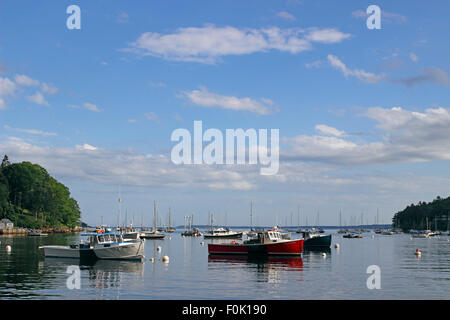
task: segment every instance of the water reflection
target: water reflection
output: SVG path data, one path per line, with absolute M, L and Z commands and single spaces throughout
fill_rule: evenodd
M 248 270 L 252 270 L 256 269 L 257 281 L 260 282 L 277 283 L 281 281 L 281 274 L 287 271 L 296 271 L 303 272 L 303 261 L 301 257 L 269 256 L 262 256 L 252 255 L 248 256 L 232 255 L 208 255 L 208 263 L 210 267 L 217 263 L 218 267 L 221 268 L 220 264 L 243 264 L 247 266 L 247 268 L 242 268 Z M 302 281 L 303 278 L 300 276 L 299 280 Z
M 140 262 L 134 261 L 118 261 L 102 260 L 98 260 L 95 264 L 88 269 L 88 275 L 89 287 L 93 288 L 102 289 L 106 288 L 119 287 L 122 280 L 123 275 L 126 273 L 137 275 L 142 277 L 144 273 L 144 264 Z

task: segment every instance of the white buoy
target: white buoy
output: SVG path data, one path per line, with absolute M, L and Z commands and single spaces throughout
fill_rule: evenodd
M 203 246 L 204 244 L 203 240 L 201 243 L 200 241 L 200 245 Z
M 169 257 L 167 256 L 163 256 L 162 259 L 163 262 L 165 263 L 169 263 Z
M 336 247 L 338 249 L 340 246 L 337 242 L 335 245 L 335 249 Z
M 159 245 L 157 248 L 158 253 L 160 250 L 161 252 L 161 247 Z
M 421 256 L 421 252 L 417 247 L 415 254 L 417 256 Z
M 6 248 L 6 252 L 9 253 L 11 252 L 11 246 L 7 245 Z
M 326 257 L 326 253 L 322 253 L 322 257 L 326 258 L 324 257 Z
M 153 258 L 148 259 L 150 260 L 150 262 L 154 263 L 155 259 Z

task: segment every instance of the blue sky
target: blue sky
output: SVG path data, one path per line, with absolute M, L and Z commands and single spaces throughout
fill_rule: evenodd
M 110 225 L 117 222 L 117 194 L 120 187 L 123 199 L 122 210 L 137 221 L 151 221 L 152 203 L 155 198 L 163 221 L 170 206 L 177 224 L 182 224 L 184 215 L 195 213 L 197 222 L 206 223 L 209 211 L 230 224 L 249 223 L 250 201 L 254 203 L 255 216 L 260 224 L 290 223 L 291 213 L 297 223 L 297 209 L 300 204 L 301 224 L 315 221 L 319 210 L 322 224 L 337 224 L 340 209 L 346 222 L 364 213 L 364 222 L 373 223 L 378 207 L 382 222 L 388 223 L 395 212 L 414 202 L 433 200 L 437 195 L 448 196 L 450 147 L 449 9 L 448 1 L 379 1 L 375 3 L 360 1 L 289 1 L 160 1 L 3 1 L 0 5 L 0 152 L 8 154 L 13 162 L 28 160 L 43 165 L 54 176 L 68 186 L 82 209 L 83 221 L 99 225 L 101 217 Z M 280 169 L 277 176 L 266 177 L 259 175 L 259 166 L 177 166 L 170 162 L 171 134 L 175 128 L 185 128 L 193 132 L 193 120 L 202 120 L 204 128 L 216 128 L 224 132 L 227 128 L 280 129 Z M 68 30 L 66 7 L 75 3 L 81 8 L 81 30 Z M 381 7 L 381 30 L 368 30 L 366 9 L 371 3 Z

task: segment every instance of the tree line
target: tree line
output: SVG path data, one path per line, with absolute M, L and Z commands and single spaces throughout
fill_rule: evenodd
M 0 171 L 0 219 L 7 218 L 13 222 L 15 226 L 36 229 L 46 227 L 54 228 L 61 227 L 68 227 L 72 228 L 80 225 L 80 210 L 77 201 L 71 197 L 69 189 L 64 185 L 49 175 L 47 171 L 41 166 L 29 162 L 11 163 L 6 155 L 5 155 L 1 164 Z
M 441 231 L 448 230 L 450 215 L 450 197 L 444 199 L 439 196 L 429 203 L 424 202 L 420 202 L 417 204 L 411 204 L 403 210 L 396 213 L 393 218 L 393 226 L 407 231 L 412 229 L 417 230 L 423 230 L 427 229 L 432 230 L 439 230 Z

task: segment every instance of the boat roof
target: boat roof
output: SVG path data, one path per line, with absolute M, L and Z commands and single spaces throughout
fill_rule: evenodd
M 83 236 L 91 236 L 106 235 L 115 235 L 122 236 L 122 234 L 118 233 L 109 232 L 105 233 L 85 233 L 80 235 Z

